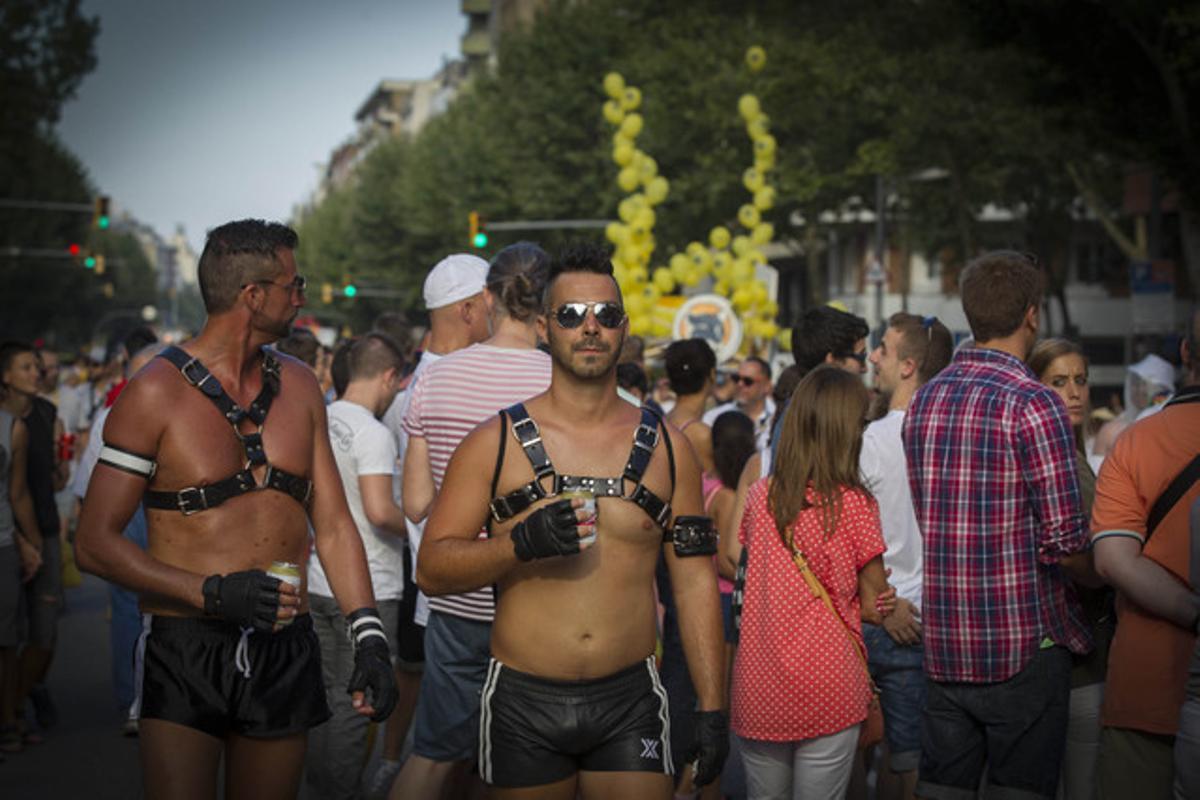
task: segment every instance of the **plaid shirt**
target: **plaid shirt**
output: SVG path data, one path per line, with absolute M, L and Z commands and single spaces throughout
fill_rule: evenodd
M 1081 509 L 1074 440 L 1062 401 L 1013 356 L 994 349 L 976 348 L 960 352 L 949 367 L 917 392 L 907 412 L 903 434 L 915 511 L 924 539 L 924 669 L 932 679 L 945 682 L 986 683 L 1006 680 L 1024 668 L 1046 637 L 1076 653 L 1088 652 L 1092 644 L 1076 594 L 1057 561 L 1088 546 L 1086 519 Z

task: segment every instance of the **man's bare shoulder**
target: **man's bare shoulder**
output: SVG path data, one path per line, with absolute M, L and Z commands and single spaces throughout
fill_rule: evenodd
M 155 358 L 139 370 L 120 394 L 106 420 L 102 435 L 105 443 L 133 448 L 135 452 L 146 452 L 147 443 L 156 442 L 166 423 L 169 413 L 178 406 L 179 392 L 190 388 L 173 365 L 163 359 Z
M 499 444 L 500 430 L 500 419 L 498 414 L 490 417 L 475 427 L 459 444 L 457 450 L 472 455 L 482 452 L 495 452 Z
M 309 366 L 302 361 L 292 356 L 277 352 L 273 354 L 280 366 L 281 392 L 285 392 L 288 399 L 295 402 L 324 404 L 324 398 L 318 381 L 315 374 Z

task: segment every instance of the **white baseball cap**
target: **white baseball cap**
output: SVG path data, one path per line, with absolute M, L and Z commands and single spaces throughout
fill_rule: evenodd
M 448 256 L 440 261 L 431 269 L 424 282 L 423 293 L 426 309 L 432 310 L 452 304 L 480 293 L 485 287 L 489 264 L 478 256 L 460 253 Z

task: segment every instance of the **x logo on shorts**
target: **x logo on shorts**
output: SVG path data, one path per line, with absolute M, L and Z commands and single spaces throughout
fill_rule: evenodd
M 658 760 L 659 758 L 658 750 L 659 740 L 651 738 L 641 738 L 642 748 L 641 757 Z

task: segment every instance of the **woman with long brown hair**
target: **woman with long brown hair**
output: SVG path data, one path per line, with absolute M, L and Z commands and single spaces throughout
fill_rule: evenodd
M 1093 634 L 1095 646 L 1089 654 L 1073 657 L 1066 746 L 1061 775 L 1063 797 L 1067 800 L 1081 800 L 1096 797 L 1096 769 L 1100 747 L 1100 708 L 1103 697 L 1109 646 L 1114 632 L 1115 618 L 1113 591 L 1109 588 L 1089 588 L 1077 585 L 1076 589 Z M 1089 416 L 1088 361 L 1080 345 L 1062 338 L 1051 338 L 1038 342 L 1028 359 L 1028 365 L 1042 383 L 1054 390 L 1063 401 L 1076 438 L 1076 460 L 1083 511 L 1090 519 L 1097 478 L 1089 465 L 1084 444 L 1084 426 Z
M 825 366 L 813 370 L 799 383 L 786 414 L 771 476 L 755 483 L 748 492 L 738 538 L 748 553 L 739 649 L 734 662 L 732 690 L 732 728 L 741 740 L 749 797 L 842 797 L 849 780 L 860 729 L 872 698 L 862 654 L 861 620 L 881 622 L 875 603 L 888 588 L 882 562 L 883 544 L 877 503 L 860 482 L 859 463 L 862 429 L 870 397 L 859 377 Z M 822 587 L 833 608 L 819 595 Z

